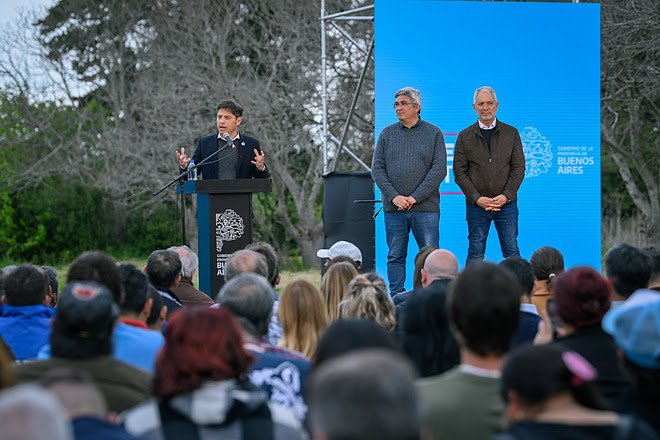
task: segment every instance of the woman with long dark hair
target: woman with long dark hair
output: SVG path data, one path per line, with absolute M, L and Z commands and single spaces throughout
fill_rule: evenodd
M 621 416 L 607 408 L 593 381 L 597 375 L 596 370 L 579 354 L 556 345 L 542 345 L 540 346 L 525 346 L 515 351 L 510 355 L 503 368 L 501 388 L 502 396 L 507 404 L 506 416 L 510 425 L 506 432 L 492 436 L 489 440 L 533 439 L 537 440 L 554 439 L 580 440 L 585 439 L 614 439 L 645 440 L 658 439 L 650 427 L 637 419 L 627 416 Z
M 564 261 L 563 256 L 559 250 L 549 246 L 544 246 L 535 250 L 529 260 L 533 268 L 535 284 L 532 293 L 532 302 L 537 308 L 540 315 L 546 310 L 548 300 L 551 296 L 553 283 L 556 277 L 564 271 Z

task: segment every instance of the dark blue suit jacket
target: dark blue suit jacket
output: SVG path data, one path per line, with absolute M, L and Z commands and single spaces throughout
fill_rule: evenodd
M 265 178 L 269 177 L 269 171 L 267 166 L 264 171 L 259 171 L 251 161 L 254 160 L 254 148 L 261 152 L 259 141 L 253 138 L 240 133 L 240 137 L 234 140 L 234 144 L 238 151 L 238 163 L 236 171 L 236 179 Z M 192 159 L 197 164 L 213 153 L 218 149 L 218 133 L 201 138 L 198 142 Z M 218 179 L 218 166 L 220 162 L 216 162 L 230 152 L 228 148 L 209 160 L 210 164 L 203 164 L 197 172 L 201 172 L 203 179 Z M 221 139 L 222 146 L 225 141 Z
M 520 311 L 520 319 L 518 328 L 512 342 L 512 348 L 514 348 L 524 344 L 533 343 L 535 337 L 538 329 L 538 324 L 542 319 L 539 315 L 525 311 Z

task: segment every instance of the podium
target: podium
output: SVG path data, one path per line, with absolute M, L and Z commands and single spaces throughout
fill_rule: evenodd
M 242 249 L 252 242 L 253 227 L 252 192 L 272 192 L 272 179 L 261 179 L 199 180 L 184 182 L 184 194 L 197 194 L 197 214 L 198 224 L 199 290 L 209 295 L 214 299 L 224 283 L 225 264 L 230 255 L 234 252 Z

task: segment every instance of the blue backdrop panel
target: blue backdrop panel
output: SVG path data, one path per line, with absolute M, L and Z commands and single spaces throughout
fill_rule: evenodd
M 600 201 L 600 4 L 387 0 L 375 0 L 376 59 L 376 137 L 385 126 L 397 121 L 392 105 L 396 90 L 408 86 L 420 89 L 422 98 L 422 118 L 440 127 L 444 131 L 447 145 L 449 174 L 441 187 L 440 245 L 456 254 L 462 267 L 467 253 L 467 225 L 465 219 L 465 199 L 452 177 L 453 149 L 458 132 L 477 121 L 472 107 L 474 90 L 483 85 L 494 87 L 499 102 L 498 119 L 517 127 L 521 135 L 526 155 L 526 176 L 519 193 L 519 244 L 522 256 L 528 259 L 536 248 L 547 244 L 563 252 L 567 266 L 584 264 L 599 268 L 601 260 Z M 386 247 L 383 216 L 379 214 L 376 225 L 376 271 L 386 277 Z M 496 231 L 491 227 L 485 259 L 497 262 L 502 259 Z M 419 251 L 411 235 L 408 259 L 407 289 L 411 287 L 414 255 Z

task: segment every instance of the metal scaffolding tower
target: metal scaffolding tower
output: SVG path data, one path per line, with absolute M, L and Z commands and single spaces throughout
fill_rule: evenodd
M 322 52 L 321 56 L 322 64 L 322 91 L 323 113 L 323 176 L 336 170 L 339 157 L 343 151 L 359 163 L 361 167 L 370 172 L 370 167 L 358 158 L 345 144 L 355 107 L 368 69 L 369 63 L 373 61 L 374 40 L 373 36 L 368 48 L 366 48 L 349 35 L 338 22 L 349 20 L 374 20 L 374 15 L 353 15 L 361 12 L 374 10 L 374 4 L 340 12 L 326 15 L 325 0 L 321 0 L 321 36 Z M 357 47 L 359 51 L 365 55 L 364 65 L 350 106 L 342 132 L 338 138 L 331 133 L 328 128 L 327 61 L 326 42 L 328 25 L 332 27 L 344 38 Z M 328 146 L 329 141 L 336 145 L 336 151 L 331 163 L 329 163 Z

